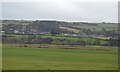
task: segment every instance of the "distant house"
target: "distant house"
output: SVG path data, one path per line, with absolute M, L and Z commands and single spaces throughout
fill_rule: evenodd
M 65 33 L 61 35 L 70 36 L 79 36 L 76 34 L 69 34 Z
M 1 33 L 5 33 L 5 31 L 1 31 Z
M 72 34 L 72 36 L 77 36 L 77 34 Z
M 42 35 L 51 35 L 51 33 L 49 32 L 42 32 L 38 34 Z
M 8 30 L 12 30 L 14 29 L 10 29 Z
M 62 35 L 66 35 L 66 36 L 70 34 L 64 34 Z
M 14 33 L 19 33 L 19 31 L 17 30 L 15 30 Z

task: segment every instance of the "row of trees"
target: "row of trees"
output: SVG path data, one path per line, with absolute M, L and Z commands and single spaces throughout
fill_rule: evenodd
M 57 38 L 53 39 L 54 38 L 45 38 L 33 36 L 20 37 L 22 38 L 18 37 L 20 38 L 16 37 L 13 37 L 9 36 L 11 37 L 5 36 L 2 37 L 2 42 L 4 43 L 8 43 L 23 44 L 50 44 L 65 45 L 100 45 L 104 46 L 102 45 L 106 46 L 110 45 L 108 46 L 118 46 L 119 44 L 118 45 L 118 40 L 114 39 L 110 38 L 112 39 L 107 40 L 97 39 L 98 38 L 92 39 L 87 39 L 85 40 L 80 38 L 76 40 L 74 40 L 62 38 L 61 39 Z

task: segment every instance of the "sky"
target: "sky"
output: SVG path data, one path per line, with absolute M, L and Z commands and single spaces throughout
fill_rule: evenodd
M 24 20 L 22 19 L 31 20 L 54 20 L 71 21 L 77 21 L 82 22 L 80 21 L 87 22 L 118 22 L 118 2 L 70 2 L 63 0 L 55 0 L 57 1 L 41 2 L 2 2 L 2 19 L 20 19 Z

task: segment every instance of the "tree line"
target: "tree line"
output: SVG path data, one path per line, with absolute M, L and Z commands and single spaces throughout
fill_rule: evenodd
M 34 35 L 32 36 L 28 35 L 25 37 L 19 37 L 11 36 L 3 35 L 2 38 L 2 43 L 6 43 L 21 44 L 48 44 L 63 45 L 93 45 L 108 46 L 118 46 L 119 44 L 118 40 L 119 41 L 120 40 L 109 38 L 111 39 L 109 39 L 104 40 L 106 39 L 102 40 L 104 39 L 92 38 L 85 39 L 81 38 L 77 38 L 76 40 L 72 40 L 68 38 L 67 39 L 65 38 L 54 38 L 46 37 L 48 38 L 38 37 Z

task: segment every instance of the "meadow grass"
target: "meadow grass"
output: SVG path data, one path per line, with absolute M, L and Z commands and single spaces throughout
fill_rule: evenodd
M 67 49 L 49 48 L 41 48 L 33 47 L 35 48 L 25 47 L 19 47 L 18 45 L 14 45 L 4 44 L 3 47 L 3 69 L 6 70 L 46 70 L 50 69 L 51 70 L 117 70 L 118 68 L 118 55 L 117 48 L 115 47 L 99 47 L 95 46 L 97 47 L 88 46 L 91 48 L 96 48 L 96 50 L 90 50 L 89 48 L 85 50 L 86 49 Z M 99 50 L 99 48 L 105 49 L 103 48 L 110 49 L 108 50 Z M 97 49 L 98 47 L 98 51 Z
M 108 31 L 114 30 L 118 30 L 118 24 L 116 23 L 111 23 L 107 24 L 109 23 L 105 24 L 103 24 L 99 23 L 94 25 L 90 24 L 92 25 L 88 24 L 81 24 L 77 26 L 74 27 L 81 28 L 86 28 L 92 30 L 93 30 L 94 27 L 96 30 L 97 31 L 102 31 L 103 29 L 103 28 L 107 30 Z
M 64 27 L 59 27 L 62 29 L 66 29 L 64 30 L 70 31 L 75 33 L 79 33 L 80 31 L 76 29 L 72 28 Z

